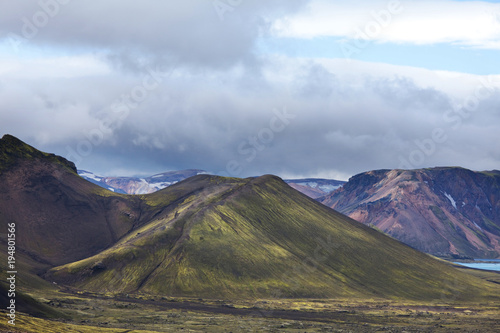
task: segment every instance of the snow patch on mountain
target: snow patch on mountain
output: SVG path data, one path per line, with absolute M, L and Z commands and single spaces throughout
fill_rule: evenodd
M 81 170 L 83 171 L 78 171 L 78 173 L 81 177 L 94 180 L 95 181 L 100 182 L 102 179 L 102 177 L 99 177 L 92 173 L 87 171 L 85 171 Z
M 319 189 L 326 193 L 328 193 L 332 192 L 337 189 L 343 186 L 341 185 L 321 185 L 320 184 Z
M 454 208 L 457 209 L 456 202 L 453 197 L 449 194 L 445 192 L 444 193 L 444 194 L 448 199 L 451 203 Z
M 149 186 L 158 190 L 160 190 L 172 185 L 178 182 L 176 181 L 172 181 L 174 182 L 166 182 L 150 183 Z
M 303 182 L 301 183 L 297 183 L 297 185 L 305 186 L 313 188 L 317 188 L 318 186 L 319 185 L 315 182 Z

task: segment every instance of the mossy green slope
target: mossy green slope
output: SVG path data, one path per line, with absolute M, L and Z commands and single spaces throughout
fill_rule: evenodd
M 151 294 L 216 298 L 290 297 L 375 297 L 430 300 L 473 299 L 498 295 L 500 290 L 495 284 L 485 285 L 484 281 L 459 271 L 374 230 L 350 219 L 310 199 L 289 187 L 279 178 L 270 176 L 241 180 L 202 175 L 192 178 L 154 194 L 142 197 L 152 206 L 157 205 L 166 207 L 154 220 L 125 237 L 111 248 L 95 256 L 51 270 L 47 278 L 79 288 L 101 292 L 139 292 Z

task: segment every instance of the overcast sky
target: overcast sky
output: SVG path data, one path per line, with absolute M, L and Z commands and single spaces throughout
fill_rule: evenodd
M 91 0 L 64 0 L 16 1 L 0 0 L 0 135 L 10 133 L 40 149 L 61 155 L 75 162 L 78 168 L 104 175 L 149 175 L 170 170 L 196 168 L 219 174 L 243 177 L 270 173 L 285 177 L 320 177 L 344 179 L 363 171 L 386 168 L 416 168 L 438 166 L 461 166 L 476 170 L 500 169 L 500 1 L 430 1 L 234 0 Z

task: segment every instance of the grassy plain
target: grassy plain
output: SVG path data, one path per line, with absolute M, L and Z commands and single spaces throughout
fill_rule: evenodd
M 461 300 L 459 295 L 424 302 L 381 299 L 351 298 L 321 299 L 252 299 L 242 300 L 166 297 L 141 294 L 99 294 L 53 287 L 33 290 L 29 294 L 41 303 L 66 317 L 64 320 L 46 320 L 18 313 L 15 328 L 7 324 L 7 319 L 0 321 L 0 332 L 31 333 L 39 332 L 50 333 L 126 333 L 171 332 L 332 332 L 500 332 L 500 303 L 494 300 L 476 301 L 469 302 Z M 458 268 L 458 271 L 480 278 L 486 283 L 500 283 L 500 273 Z M 7 318 L 4 312 L 1 317 Z
M 303 299 L 238 301 L 143 297 L 119 298 L 68 295 L 61 294 L 46 303 L 73 318 L 65 321 L 51 321 L 18 314 L 14 332 L 74 333 L 137 332 L 498 332 L 500 328 L 500 305 L 496 303 L 473 303 L 465 304 L 404 302 L 383 300 L 339 299 L 317 300 Z M 0 323 L 0 332 L 8 332 L 13 328 L 8 326 L 5 320 Z

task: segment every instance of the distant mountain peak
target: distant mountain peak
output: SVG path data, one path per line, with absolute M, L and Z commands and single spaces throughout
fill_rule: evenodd
M 288 179 L 284 181 L 293 188 L 305 194 L 314 199 L 318 199 L 319 198 L 329 194 L 334 191 L 342 187 L 346 182 L 337 180 L 330 179 L 312 178 L 306 178 L 302 179 Z
M 110 177 L 99 176 L 90 171 L 82 170 L 77 171 L 79 175 L 89 181 L 104 188 L 117 193 L 130 194 L 146 194 L 156 192 L 190 177 L 201 175 L 211 175 L 207 171 L 199 169 L 185 169 L 187 170 L 169 171 L 152 175 L 148 177 L 122 177 L 118 176 Z M 346 182 L 331 179 L 309 178 L 303 179 L 292 179 L 284 180 L 287 184 L 293 188 L 314 199 L 322 197 L 343 186 Z M 278 177 L 271 175 L 264 175 L 264 177 Z M 260 177 L 250 177 L 254 179 Z
M 210 174 L 206 171 L 198 169 L 186 169 L 188 170 L 169 171 L 146 177 L 109 177 L 99 176 L 89 171 L 81 170 L 77 171 L 79 175 L 89 181 L 104 188 L 117 193 L 130 194 L 149 194 L 163 189 L 191 177 L 199 175 L 206 175 Z

